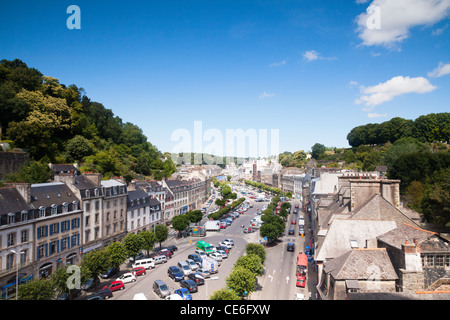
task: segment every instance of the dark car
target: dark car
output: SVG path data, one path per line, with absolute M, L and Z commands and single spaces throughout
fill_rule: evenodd
M 192 259 L 194 261 L 198 264 L 200 265 L 202 264 L 202 260 L 200 256 L 196 254 L 189 254 L 188 257 L 188 259 Z
M 226 252 L 228 255 L 229 251 L 229 247 L 228 249 L 227 247 L 222 245 L 218 245 L 217 247 L 216 245 L 216 250 L 222 250 Z
M 100 283 L 100 281 L 98 277 L 93 278 L 89 279 L 85 282 L 85 283 L 81 285 L 81 289 L 86 290 L 84 291 L 89 291 L 95 289 Z
M 111 289 L 106 286 L 104 287 L 95 293 L 95 295 L 102 297 L 102 299 L 107 299 L 113 297 L 113 293 Z
M 57 299 L 58 300 L 72 300 L 78 297 L 82 294 L 81 289 L 72 289 L 68 291 L 70 292 L 68 293 L 64 293 L 58 296 Z
M 184 274 L 179 268 L 175 266 L 172 266 L 168 268 L 168 276 L 173 279 L 173 280 L 177 282 L 178 281 L 182 281 L 184 278 Z
M 295 244 L 292 242 L 288 242 L 287 247 L 287 251 L 289 251 L 294 252 L 295 250 Z
M 289 234 L 290 235 L 294 235 L 294 229 L 289 229 L 288 235 Z
M 190 279 L 188 280 L 192 280 L 196 283 L 197 287 L 199 285 L 203 285 L 205 282 L 204 278 L 202 274 L 198 272 L 194 272 L 190 274 L 189 274 L 188 278 Z
M 190 280 L 183 280 L 180 282 L 180 286 L 189 290 L 190 293 L 197 292 L 198 290 L 197 283 L 196 285 L 195 281 L 188 279 Z
M 113 268 L 108 269 L 105 273 L 101 274 L 101 278 L 105 279 L 110 278 L 114 276 L 119 273 L 119 269 L 113 267 Z
M 172 254 L 179 249 L 174 245 L 170 245 L 172 246 L 168 246 L 167 248 Z

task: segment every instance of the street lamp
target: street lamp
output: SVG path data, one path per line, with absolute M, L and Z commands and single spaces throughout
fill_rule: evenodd
M 13 249 L 9 251 L 16 255 L 16 298 L 14 299 L 18 300 L 18 285 L 19 281 L 18 276 L 18 255 L 25 254 L 24 250 L 18 253 L 14 250 Z

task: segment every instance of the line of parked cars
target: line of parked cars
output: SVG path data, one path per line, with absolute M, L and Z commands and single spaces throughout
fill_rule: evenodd
M 170 246 L 167 248 L 163 249 L 157 253 L 153 253 L 147 257 L 142 252 L 136 257 L 132 257 L 128 260 L 132 263 L 132 269 L 128 272 L 119 275 L 119 269 L 113 267 L 109 269 L 104 273 L 99 276 L 103 279 L 108 279 L 116 276 L 117 278 L 108 285 L 95 292 L 87 297 L 86 300 L 98 300 L 107 299 L 113 296 L 113 292 L 125 289 L 125 284 L 132 283 L 137 281 L 137 277 L 146 275 L 147 270 L 155 268 L 157 264 L 162 264 L 167 262 L 178 248 L 175 246 Z M 90 288 L 94 288 L 99 284 L 100 280 L 98 278 L 94 278 L 87 281 L 82 287 L 82 289 L 89 290 Z
M 188 255 L 187 259 L 180 261 L 175 265 L 170 266 L 167 271 L 168 275 L 174 282 L 178 282 L 181 287 L 172 293 L 166 283 L 161 280 L 154 281 L 152 288 L 156 295 L 167 300 L 192 300 L 192 293 L 198 292 L 198 286 L 205 284 L 206 279 L 211 277 L 211 274 L 217 273 L 222 260 L 228 257 L 228 255 L 235 242 L 231 239 L 225 239 L 216 247 L 214 247 L 213 252 L 207 254 L 203 251 L 198 249 L 193 253 Z

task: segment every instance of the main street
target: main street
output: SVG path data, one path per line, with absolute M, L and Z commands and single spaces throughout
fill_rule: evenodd
M 126 289 L 114 292 L 112 300 L 132 300 L 135 295 L 142 292 L 148 300 L 161 300 L 152 290 L 152 285 L 155 280 L 163 280 L 172 292 L 180 287 L 178 282 L 174 282 L 167 274 L 167 270 L 169 266 L 176 265 L 179 261 L 186 260 L 188 255 L 195 252 L 195 244 L 197 240 L 204 240 L 213 245 L 218 245 L 224 238 L 230 238 L 234 240 L 234 245 L 228 258 L 222 260 L 219 272 L 206 281 L 205 284 L 198 287 L 198 292 L 192 294 L 194 300 L 207 300 L 214 291 L 227 287 L 225 280 L 231 271 L 236 260 L 244 254 L 245 248 L 248 242 L 258 241 L 259 237 L 259 232 L 251 234 L 244 234 L 241 225 L 248 226 L 251 219 L 255 217 L 256 210 L 263 206 L 263 203 L 256 203 L 238 218 L 227 228 L 218 232 L 207 232 L 207 236 L 203 238 L 190 237 L 179 239 L 172 238 L 165 242 L 162 246 L 176 245 L 178 249 L 167 263 L 158 265 L 153 269 L 148 270 L 146 275 L 138 276 L 136 282 L 124 284 Z M 127 269 L 131 269 L 131 265 L 128 264 L 121 267 L 121 273 Z

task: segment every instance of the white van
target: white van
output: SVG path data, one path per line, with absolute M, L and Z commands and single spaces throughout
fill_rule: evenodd
M 154 268 L 155 268 L 155 264 L 154 259 L 150 258 L 146 259 L 143 259 L 135 261 L 135 262 L 132 266 L 133 268 L 140 267 L 144 267 L 145 269 Z
M 186 261 L 179 261 L 177 265 L 182 271 L 185 276 L 188 276 L 192 271 L 191 267 L 189 265 Z

